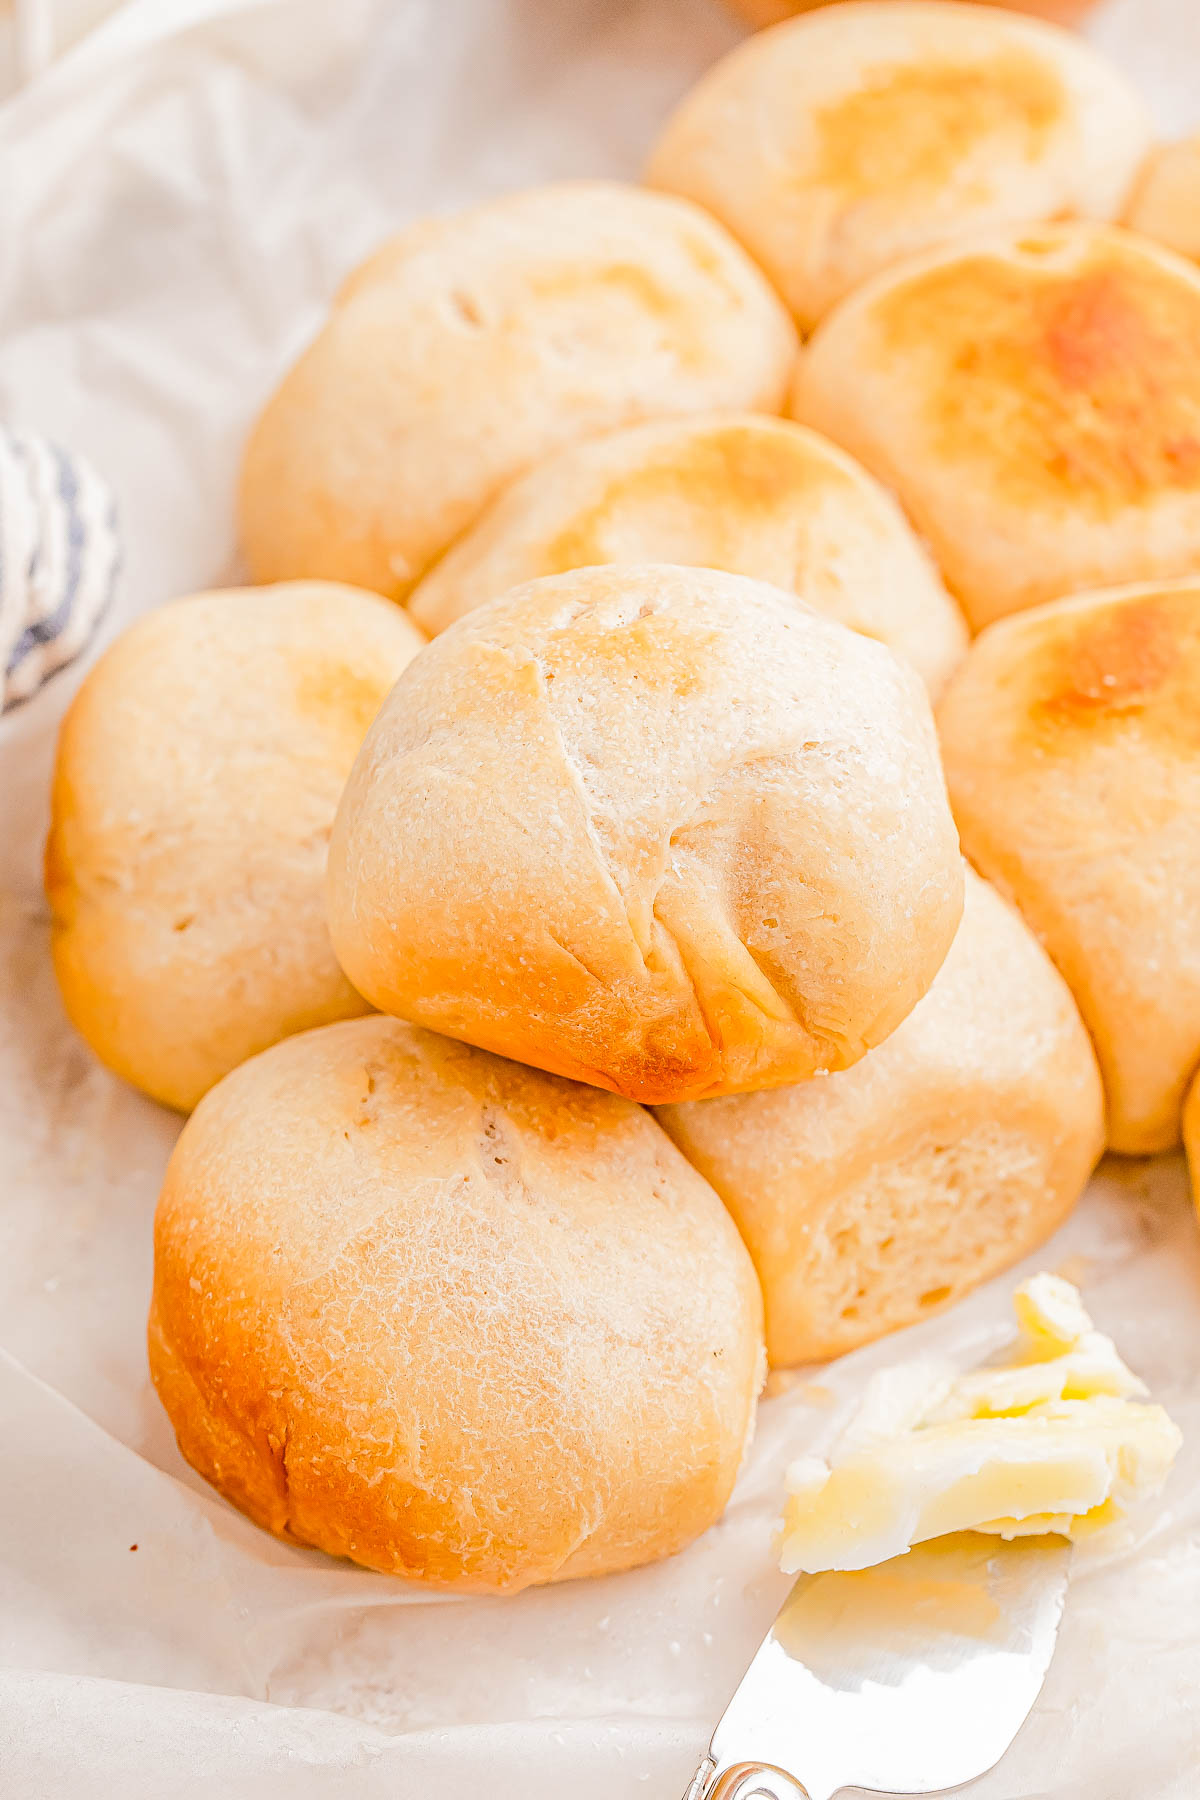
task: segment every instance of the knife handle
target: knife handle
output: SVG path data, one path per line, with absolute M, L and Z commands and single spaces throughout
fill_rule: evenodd
M 711 1759 L 705 1759 L 683 1800 L 805 1800 L 805 1790 L 783 1771 L 771 1766 L 757 1763 L 740 1763 L 724 1771 L 712 1782 L 715 1766 Z

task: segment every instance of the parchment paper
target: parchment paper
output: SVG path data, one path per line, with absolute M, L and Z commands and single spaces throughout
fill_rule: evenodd
M 916 1348 L 938 1346 L 971 1363 L 1006 1336 L 1008 1278 L 941 1319 L 802 1380 L 764 1403 L 756 1448 L 725 1520 L 685 1555 L 647 1571 L 495 1601 L 438 1599 L 267 1538 L 212 1495 L 181 1461 L 146 1377 L 143 1337 L 154 1199 L 179 1123 L 104 1073 L 64 1024 L 49 969 L 39 865 L 53 737 L 78 670 L 0 724 L 0 1788 L 5 1800 L 363 1800 L 412 1794 L 439 1800 L 629 1800 L 681 1794 L 718 1713 L 785 1590 L 769 1543 L 786 1460 L 827 1440 L 868 1370 Z M 155 602 L 232 576 L 232 475 L 247 420 L 318 319 L 336 280 L 373 242 L 412 215 L 558 175 L 633 174 L 665 108 L 739 33 L 714 0 L 136 0 L 0 114 L 0 415 L 91 455 L 120 493 L 129 553 L 123 592 L 104 638 Z M 1058 1656 L 1037 1712 L 1000 1768 L 972 1791 L 982 1800 L 1190 1800 L 1200 1794 L 1200 1243 L 1179 1161 L 1110 1163 L 1038 1266 L 1064 1268 L 1188 1435 L 1168 1496 L 1078 1568 Z M 1093 31 L 1150 94 L 1166 131 L 1200 124 L 1200 11 L 1188 0 L 1114 0 Z

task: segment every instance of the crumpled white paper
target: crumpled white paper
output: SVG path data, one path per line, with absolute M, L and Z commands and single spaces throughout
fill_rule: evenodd
M 949 1315 L 792 1385 L 764 1404 L 756 1448 L 724 1521 L 683 1556 L 643 1572 L 496 1601 L 443 1599 L 275 1542 L 241 1519 L 185 1468 L 147 1380 L 143 1340 L 154 1198 L 179 1123 L 105 1074 L 64 1024 L 49 968 L 39 866 L 53 737 L 78 669 L 0 723 L 0 1788 L 6 1800 L 375 1800 L 410 1794 L 437 1800 L 671 1800 L 683 1790 L 718 1714 L 786 1589 L 770 1547 L 785 1462 L 824 1444 L 870 1369 L 920 1348 L 977 1361 L 1008 1333 L 1008 1277 Z M 0 114 L 0 417 L 84 451 L 116 486 L 128 537 L 125 587 L 104 639 L 149 605 L 232 574 L 231 492 L 239 445 L 252 413 L 309 332 L 340 275 L 376 240 L 414 214 L 557 175 L 633 174 L 665 108 L 738 33 L 716 0 L 137 0 Z M 1036 1266 L 1063 1267 L 1188 1436 L 1167 1495 L 1077 1571 L 1056 1663 L 1035 1714 L 1000 1768 L 972 1791 L 985 1800 L 1194 1800 L 1200 1791 L 1200 1243 L 1179 1161 L 1112 1164 Z M 1200 11 L 1188 0 L 1113 0 L 1093 30 L 1151 96 L 1166 130 L 1200 124 Z

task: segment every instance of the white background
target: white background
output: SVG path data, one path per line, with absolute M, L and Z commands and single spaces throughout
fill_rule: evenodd
M 39 866 L 54 729 L 79 675 L 71 672 L 0 724 L 0 1784 L 3 1800 L 361 1800 L 412 1794 L 436 1800 L 624 1800 L 681 1793 L 718 1713 L 782 1595 L 769 1543 L 785 1460 L 827 1437 L 868 1368 L 933 1343 L 971 1362 L 1004 1336 L 1008 1279 L 940 1320 L 765 1402 L 756 1451 L 724 1522 L 680 1559 L 636 1574 L 494 1602 L 441 1600 L 273 1541 L 241 1520 L 184 1468 L 147 1380 L 143 1341 L 154 1196 L 179 1123 L 103 1073 L 64 1025 L 49 970 Z M 230 500 L 239 444 L 258 404 L 316 323 L 336 281 L 378 238 L 414 214 L 559 175 L 633 175 L 667 105 L 740 34 L 714 0 L 136 0 L 0 113 L 0 416 L 88 452 L 119 490 L 128 546 L 126 581 L 106 637 L 145 607 L 234 573 Z M 1200 1788 L 1200 1250 L 1180 1166 L 1113 1164 L 1040 1263 L 1082 1278 L 1091 1307 L 1189 1433 L 1169 1494 L 1074 1582 L 1062 1643 L 1040 1706 L 1002 1768 L 971 1791 L 984 1800 L 1195 1800 Z M 1150 96 L 1165 131 L 1200 125 L 1200 8 L 1191 0 L 1113 0 L 1092 30 Z

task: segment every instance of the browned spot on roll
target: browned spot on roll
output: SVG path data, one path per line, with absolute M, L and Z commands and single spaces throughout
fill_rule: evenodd
M 1058 630 L 1043 652 L 1032 695 L 1031 718 L 1042 733 L 1093 733 L 1132 725 L 1157 737 L 1196 744 L 1200 739 L 1200 709 L 1196 704 L 1196 682 L 1200 667 L 1200 586 L 1188 590 L 1141 593 L 1061 616 Z
M 716 633 L 693 627 L 681 629 L 677 620 L 666 613 L 650 612 L 621 625 L 600 624 L 592 631 L 575 622 L 575 642 L 569 645 L 566 656 L 559 660 L 559 644 L 551 637 L 548 654 L 544 659 L 544 674 L 552 681 L 558 673 L 570 677 L 577 669 L 592 670 L 603 669 L 619 682 L 634 681 L 644 693 L 669 693 L 680 699 L 696 692 L 706 686 L 705 657 L 712 656 L 720 641 Z
M 598 268 L 584 259 L 576 266 L 565 265 L 550 272 L 533 274 L 523 290 L 534 299 L 543 301 L 565 296 L 577 304 L 581 293 L 593 293 L 600 297 L 603 305 L 610 305 L 614 294 L 624 294 L 651 314 L 678 315 L 683 309 L 678 298 L 670 292 L 646 269 L 632 262 L 615 262 L 604 268 Z
M 729 535 L 728 524 L 752 518 L 761 519 L 785 508 L 791 500 L 819 486 L 847 481 L 830 463 L 816 457 L 784 431 L 768 434 L 759 429 L 730 425 L 663 450 L 657 458 L 614 476 L 601 497 L 547 544 L 543 573 L 559 573 L 612 560 L 621 547 L 613 534 L 636 519 L 649 537 L 658 521 L 669 530 L 685 508 L 690 527 L 702 536 L 714 558 Z
M 551 271 L 533 275 L 523 289 L 522 307 L 530 300 L 552 309 L 556 301 L 565 301 L 570 326 L 563 346 L 572 358 L 583 358 L 595 350 L 625 345 L 631 320 L 642 316 L 661 323 L 661 348 L 682 368 L 703 366 L 706 354 L 707 324 L 690 296 L 687 301 L 648 270 L 635 262 L 614 261 L 600 268 L 584 259 L 574 266 L 565 264 Z M 546 323 L 547 341 L 554 340 L 553 313 L 548 309 Z M 696 268 L 702 266 L 689 239 Z
M 976 476 L 1016 504 L 1049 507 L 1065 504 L 1099 518 L 1145 502 L 1161 492 L 1200 489 L 1200 292 L 1180 276 L 1109 243 L 1069 271 L 1053 264 L 1054 246 L 1032 244 L 1022 265 L 986 253 L 941 265 L 881 298 L 874 316 L 887 354 L 903 350 L 912 357 L 913 387 L 921 392 L 931 441 L 942 459 L 972 464 Z
M 953 182 L 964 160 L 987 141 L 1001 136 L 1017 143 L 1031 162 L 1037 157 L 1068 105 L 1060 78 L 1040 57 L 1013 47 L 980 61 L 928 61 L 882 66 L 873 80 L 817 113 L 818 175 L 824 182 L 856 195 L 927 190 Z
M 324 730 L 346 735 L 356 749 L 364 736 L 378 709 L 388 684 L 374 677 L 362 674 L 345 665 L 318 659 L 296 658 L 296 696 L 297 709 Z

